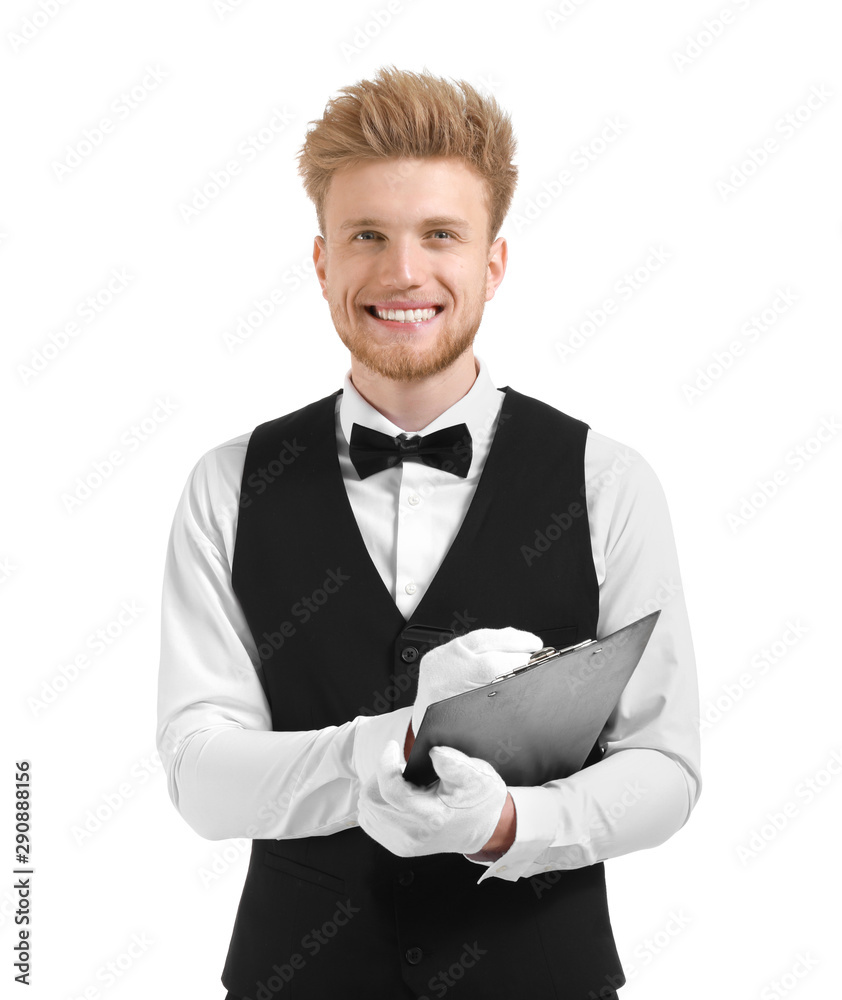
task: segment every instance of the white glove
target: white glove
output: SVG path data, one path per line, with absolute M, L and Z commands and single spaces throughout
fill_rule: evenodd
M 441 853 L 476 854 L 490 839 L 499 821 L 508 793 L 505 783 L 490 764 L 478 758 L 472 758 L 450 747 L 433 747 L 430 756 L 440 780 L 425 788 L 414 785 L 403 778 L 403 753 L 397 742 L 393 740 L 387 743 L 377 770 L 363 786 L 359 798 L 358 823 L 367 834 L 398 857 L 410 857 Z
M 542 640 L 534 634 L 511 627 L 499 629 L 478 629 L 449 641 L 428 651 L 420 660 L 417 692 L 411 721 L 414 735 L 418 733 L 427 705 L 490 683 L 496 677 L 526 663 L 532 653 L 544 646 Z

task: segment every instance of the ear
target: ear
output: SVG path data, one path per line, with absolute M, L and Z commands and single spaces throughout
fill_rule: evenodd
M 507 262 L 507 243 L 503 237 L 499 237 L 489 246 L 488 255 L 486 286 L 486 301 L 490 301 L 493 297 L 505 274 Z
M 323 297 L 327 299 L 327 279 L 326 275 L 327 251 L 325 240 L 321 235 L 317 235 L 314 239 L 313 256 L 313 260 L 315 271 L 321 287 Z

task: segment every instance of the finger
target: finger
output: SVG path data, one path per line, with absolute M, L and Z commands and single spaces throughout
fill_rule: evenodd
M 543 643 L 539 637 L 530 632 L 511 627 L 506 627 L 499 629 L 478 629 L 463 636 L 464 648 L 475 653 L 494 651 L 517 652 L 532 652 L 542 647 Z
M 402 770 L 400 756 L 400 750 L 397 740 L 388 740 L 381 754 L 375 774 L 380 788 L 396 783 L 395 778 L 402 778 Z
M 384 750 L 377 773 L 378 792 L 380 800 L 385 806 L 403 811 L 413 808 L 417 808 L 418 802 L 412 803 L 414 793 L 424 791 L 404 779 L 399 744 L 395 741 L 389 741 Z

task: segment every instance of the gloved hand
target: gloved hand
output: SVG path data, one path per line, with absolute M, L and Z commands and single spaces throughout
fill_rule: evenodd
M 358 809 L 358 824 L 367 834 L 397 856 L 410 857 L 449 852 L 469 854 L 478 852 L 490 839 L 498 823 L 508 792 L 505 783 L 490 764 L 478 758 L 472 758 L 450 747 L 433 747 L 430 756 L 440 780 L 425 788 L 414 785 L 403 778 L 403 756 L 397 742 L 393 740 L 387 743 L 377 770 L 362 787 Z
M 496 677 L 525 664 L 533 653 L 544 645 L 537 635 L 511 627 L 499 629 L 478 629 L 453 639 L 428 651 L 420 660 L 417 693 L 411 721 L 413 733 L 418 734 L 424 713 L 429 704 L 490 683 Z

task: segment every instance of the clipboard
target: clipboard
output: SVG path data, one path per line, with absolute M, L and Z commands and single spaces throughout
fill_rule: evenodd
M 659 609 L 600 640 L 593 639 L 562 649 L 544 647 L 532 655 L 527 663 L 481 687 L 433 703 L 427 708 L 404 771 L 405 779 L 421 786 L 438 780 L 428 753 L 433 746 L 449 746 L 490 763 L 510 786 L 530 786 L 565 777 L 580 770 L 640 660 L 660 614 Z

